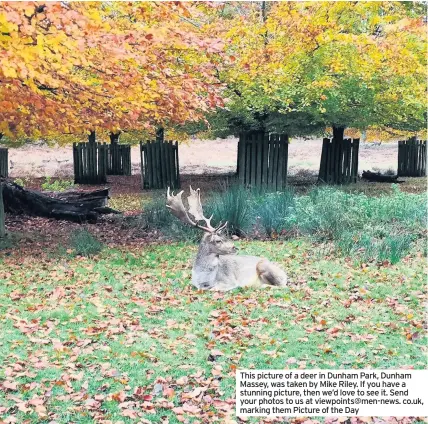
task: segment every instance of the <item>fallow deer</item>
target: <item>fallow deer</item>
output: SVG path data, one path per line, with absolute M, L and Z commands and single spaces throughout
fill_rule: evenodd
M 259 287 L 268 285 L 282 287 L 287 284 L 287 275 L 280 267 L 266 259 L 261 257 L 241 255 L 237 255 L 233 241 L 223 235 L 227 222 L 216 227 L 211 226 L 212 215 L 209 219 L 204 216 L 200 198 L 200 189 L 194 190 L 190 186 L 190 194 L 187 198 L 189 206 L 187 212 L 182 199 L 183 190 L 176 195 L 167 188 L 167 202 L 166 206 L 170 211 L 174 215 L 184 223 L 199 229 L 204 232 L 192 270 L 192 284 L 199 289 L 206 290 L 227 291 L 239 287 L 250 286 Z M 201 225 L 202 220 L 205 224 Z

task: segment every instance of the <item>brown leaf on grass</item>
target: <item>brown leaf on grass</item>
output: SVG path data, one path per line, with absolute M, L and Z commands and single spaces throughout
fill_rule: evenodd
M 138 416 L 137 412 L 135 410 L 131 409 L 126 409 L 122 410 L 122 416 L 127 417 L 132 419 L 136 419 Z
M 85 406 L 90 410 L 96 410 L 100 408 L 101 404 L 101 402 L 95 400 L 95 399 L 90 398 L 85 401 Z
M 142 387 L 137 387 L 134 389 L 134 393 L 133 393 L 136 398 L 142 400 L 149 401 L 153 399 L 153 396 L 148 394 L 146 394 L 146 389 Z
M 190 392 L 181 394 L 183 395 L 181 396 L 186 399 L 192 399 L 197 397 L 202 393 L 203 393 L 208 389 L 205 387 L 198 387 L 196 388 Z
M 59 286 L 55 288 L 50 296 L 50 300 L 58 300 L 65 296 L 65 291 L 63 287 L 61 286 Z
M 11 299 L 11 300 L 15 301 L 19 300 L 23 297 L 25 296 L 25 295 L 17 290 L 13 291 L 12 291 L 9 296 Z
M 222 375 L 222 367 L 221 365 L 217 365 L 211 370 L 213 371 L 211 371 L 214 376 L 218 376 Z
M 43 405 L 37 405 L 35 408 L 35 412 L 37 413 L 40 418 L 46 418 L 47 416 L 47 410 L 45 406 Z
M 12 390 L 16 390 L 18 389 L 17 384 L 18 383 L 14 382 L 6 380 L 6 381 L 3 382 L 3 386 L 5 389 Z
M 36 406 L 43 405 L 45 402 L 44 398 L 36 397 L 31 399 L 28 402 L 29 405 Z
M 201 409 L 195 405 L 190 404 L 188 403 L 184 403 L 182 408 L 185 413 L 193 414 L 195 415 L 200 413 Z
M 111 396 L 111 400 L 113 400 L 121 403 L 125 401 L 126 397 L 126 395 L 124 391 L 119 391 L 121 392 L 113 393 Z
M 176 383 L 179 385 L 186 385 L 188 382 L 188 377 L 186 376 L 184 376 L 179 378 L 176 381 Z
M 175 395 L 175 390 L 170 387 L 166 387 L 163 391 L 163 396 L 170 398 L 173 398 Z

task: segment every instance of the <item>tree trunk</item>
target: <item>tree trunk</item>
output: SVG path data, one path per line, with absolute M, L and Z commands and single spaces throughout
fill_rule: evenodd
M 333 124 L 333 137 L 332 150 L 331 152 L 333 156 L 332 160 L 334 164 L 333 173 L 333 177 L 332 184 L 342 184 L 342 164 L 344 159 L 343 156 L 344 131 L 346 129 L 343 127 L 335 127 Z
M 358 171 L 358 161 L 359 139 L 344 139 L 344 127 L 337 127 L 333 125 L 333 139 L 323 138 L 323 144 L 318 181 L 323 183 L 332 184 L 345 184 L 357 181 Z
M 156 141 L 159 142 L 163 142 L 164 140 L 164 129 L 163 127 L 159 127 L 156 131 Z
M 8 154 L 8 150 L 9 149 L 0 147 L 0 178 L 7 178 L 8 176 L 8 169 L 9 165 Z
M 110 132 L 110 136 L 109 134 L 111 144 L 118 144 L 119 142 L 119 140 L 120 132 L 116 133 Z
M 95 131 L 91 131 L 88 137 L 88 142 L 91 143 L 95 143 L 96 141 L 96 135 Z
M 3 182 L 3 198 L 5 211 L 16 214 L 24 214 L 32 216 L 39 216 L 77 222 L 96 222 L 101 214 L 115 213 L 119 212 L 106 206 L 107 202 L 109 189 L 99 190 L 85 193 L 73 191 L 62 193 L 55 193 L 55 197 L 51 197 L 43 193 L 32 190 L 28 190 L 10 181 Z
M 3 198 L 3 184 L 0 180 L 0 239 L 5 237 L 6 233 L 5 226 L 4 205 Z
M 343 142 L 344 136 L 345 127 L 337 127 L 333 125 L 333 139 L 337 142 Z

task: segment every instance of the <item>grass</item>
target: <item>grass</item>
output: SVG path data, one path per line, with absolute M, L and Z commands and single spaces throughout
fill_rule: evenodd
M 327 369 L 425 367 L 426 335 L 423 328 L 424 257 L 415 249 L 396 265 L 358 264 L 335 254 L 324 254 L 312 239 L 271 242 L 240 242 L 240 249 L 247 254 L 264 255 L 279 262 L 288 272 L 292 284 L 286 289 L 242 289 L 229 293 L 197 292 L 190 284 L 191 263 L 197 245 L 184 243 L 147 246 L 143 249 L 104 250 L 92 257 L 73 256 L 49 257 L 42 255 L 9 256 L 0 258 L 0 323 L 2 338 L 0 342 L 0 385 L 7 381 L 9 388 L 0 391 L 0 420 L 12 416 L 19 422 L 90 423 L 103 420 L 131 423 L 143 418 L 154 423 L 177 423 L 184 418 L 191 423 L 204 419 L 225 422 L 234 414 L 235 369 L 248 368 L 282 369 L 287 368 Z M 184 405 L 200 409 L 182 413 L 178 408 Z M 195 395 L 201 387 L 203 395 Z

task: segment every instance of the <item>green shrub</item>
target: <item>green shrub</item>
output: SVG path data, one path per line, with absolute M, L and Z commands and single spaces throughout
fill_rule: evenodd
M 74 231 L 73 231 L 70 237 L 70 246 L 74 251 L 75 255 L 88 256 L 92 256 L 98 254 L 103 248 L 103 244 L 96 238 L 86 229 L 79 229 Z
M 254 226 L 258 223 L 269 237 L 280 235 L 282 231 L 294 230 L 297 234 L 313 236 L 319 241 L 331 241 L 344 254 L 363 261 L 374 260 L 396 262 L 407 252 L 415 239 L 424 232 L 427 215 L 426 206 L 426 194 L 413 194 L 401 192 L 398 185 L 394 186 L 392 194 L 386 194 L 376 197 L 371 197 L 361 193 L 349 193 L 337 188 L 329 187 L 315 188 L 305 195 L 297 196 L 291 191 L 272 193 L 250 190 L 235 185 L 203 202 L 206 216 L 213 214 L 213 225 L 218 224 L 220 219 L 228 222 L 228 229 L 233 234 L 251 236 Z M 198 239 L 201 233 L 184 225 L 167 210 L 164 196 L 154 199 L 143 207 L 142 223 L 148 228 L 157 229 L 163 234 L 181 239 Z
M 73 187 L 74 187 L 74 182 L 71 180 L 64 180 L 58 179 L 54 181 L 51 180 L 51 177 L 46 177 L 46 178 L 45 182 L 41 185 L 43 190 L 48 191 L 60 192 L 65 191 Z
M 24 188 L 25 188 L 25 187 L 27 180 L 26 178 L 23 179 L 19 178 L 15 178 L 14 180 L 14 184 L 15 183 Z
M 279 234 L 283 230 L 288 230 L 295 225 L 295 203 L 294 192 L 287 190 L 288 191 L 273 193 L 267 193 L 256 198 L 254 202 L 254 212 L 265 232 L 267 236 L 271 237 Z

